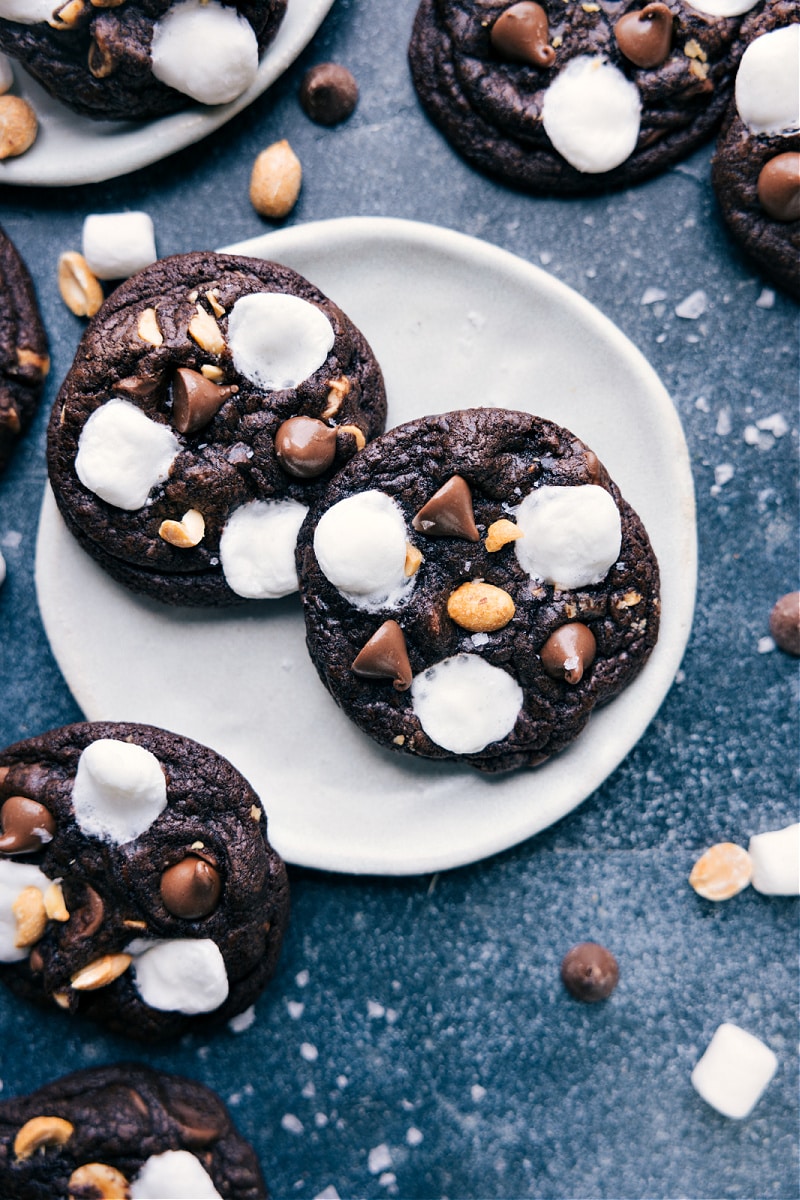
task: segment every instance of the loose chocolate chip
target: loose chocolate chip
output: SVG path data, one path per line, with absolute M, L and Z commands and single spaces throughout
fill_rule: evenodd
M 759 202 L 768 216 L 777 221 L 790 222 L 800 219 L 800 152 L 785 152 L 768 160 L 761 169 L 758 179 L 757 189 Z
M 430 537 L 459 537 L 473 542 L 479 540 L 480 535 L 475 523 L 472 501 L 472 496 L 469 486 L 461 476 L 453 475 L 442 487 L 438 489 L 420 509 L 412 520 L 414 529 Z
M 581 622 L 571 622 L 560 627 L 553 632 L 542 647 L 540 655 L 543 666 L 548 675 L 555 679 L 560 679 L 572 684 L 577 684 L 594 660 L 596 649 L 596 640 L 591 630 Z
M 556 54 L 549 42 L 549 30 L 547 14 L 541 5 L 530 0 L 514 4 L 499 16 L 492 28 L 490 37 L 493 48 L 505 59 L 515 62 L 527 63 L 542 67 L 549 67 L 555 62 Z
M 399 691 L 407 690 L 412 681 L 412 671 L 408 657 L 404 634 L 399 624 L 393 620 L 387 620 L 365 644 L 353 662 L 352 668 L 355 673 L 366 678 L 392 678 L 395 689 Z
M 21 796 L 11 796 L 5 801 L 0 809 L 0 820 L 3 832 L 0 842 L 0 854 L 27 854 L 37 852 L 42 845 L 51 841 L 56 828 L 56 823 L 52 815 L 45 806 L 27 797 Z
M 161 876 L 160 891 L 162 901 L 166 909 L 175 916 L 187 919 L 197 919 L 210 915 L 217 907 L 221 891 L 221 882 L 218 870 L 204 859 L 190 855 L 165 870 Z
M 334 63 L 322 63 L 311 68 L 304 77 L 300 89 L 300 103 L 306 114 L 317 123 L 325 125 L 334 125 L 348 118 L 356 107 L 359 93 L 358 86 L 351 72 L 342 65 Z
M 573 947 L 565 956 L 561 965 L 561 977 L 565 987 L 574 998 L 589 1003 L 606 999 L 613 991 L 618 984 L 619 972 L 617 961 L 612 953 L 601 945 L 591 942 L 584 942 Z
M 800 592 L 796 591 L 783 596 L 776 602 L 771 611 L 769 621 L 770 633 L 778 647 L 784 652 L 794 656 L 800 656 Z
M 288 419 L 279 426 L 275 436 L 275 451 L 281 466 L 290 474 L 299 478 L 311 478 L 321 475 L 333 462 L 336 452 L 336 431 L 319 419 L 304 416 L 296 416 Z
M 631 11 L 621 16 L 614 26 L 614 33 L 621 53 L 636 66 L 645 69 L 652 69 L 664 63 L 668 57 L 672 46 L 672 31 L 673 15 L 665 3 L 649 3 L 640 11 Z

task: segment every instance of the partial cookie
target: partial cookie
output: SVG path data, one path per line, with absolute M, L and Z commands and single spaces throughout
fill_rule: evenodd
M 133 1200 L 169 1200 L 173 1197 L 217 1198 L 228 1200 L 265 1200 L 267 1192 L 255 1151 L 236 1129 L 223 1102 L 213 1091 L 198 1082 L 132 1062 L 76 1071 L 25 1095 L 0 1101 L 0 1195 L 17 1200 L 90 1200 L 100 1197 L 129 1197 Z
M 78 113 L 93 118 L 115 120 L 149 120 L 194 104 L 217 105 L 233 101 L 254 83 L 262 50 L 273 40 L 285 13 L 286 0 L 101 0 L 0 0 L 0 48 L 23 64 L 27 71 L 53 96 Z
M 642 5 L 638 0 L 577 4 L 554 0 L 510 4 L 501 0 L 422 0 L 415 19 L 409 54 L 414 84 L 426 111 L 457 150 L 478 169 L 536 193 L 579 194 L 636 184 L 689 154 L 718 127 L 732 89 L 741 14 L 762 0 L 673 0 Z
M 582 730 L 595 706 L 611 699 L 638 674 L 656 642 L 660 613 L 658 564 L 643 526 L 594 454 L 567 429 L 528 414 L 494 409 L 476 409 L 429 417 L 396 427 L 370 445 L 335 478 L 300 530 L 298 560 L 309 650 L 322 680 L 347 716 L 384 747 L 424 757 L 459 760 L 486 772 L 535 765 L 569 744 Z
M 736 78 L 735 91 L 712 162 L 712 180 L 723 216 L 734 238 L 770 280 L 800 299 L 800 29 L 798 8 L 795 0 L 775 0 L 743 23 L 740 41 L 745 48 Z
M 42 322 L 33 285 L 28 270 L 10 239 L 0 230 L 0 471 L 6 466 L 17 441 L 29 425 L 37 409 L 44 381 L 49 369 L 48 342 Z
M 80 544 L 115 578 L 135 590 L 174 604 L 223 605 L 246 599 L 275 599 L 297 590 L 294 539 L 307 510 L 332 475 L 384 426 L 386 403 L 382 374 L 366 339 L 339 308 L 310 283 L 289 268 L 257 259 L 202 252 L 162 259 L 121 284 L 90 322 L 56 401 L 49 426 L 48 459 L 51 484 L 63 517 Z
M 224 1022 L 252 1005 L 273 974 L 288 916 L 288 886 L 285 865 L 267 841 L 266 818 L 259 799 L 244 778 L 220 755 L 190 740 L 146 725 L 82 722 L 10 746 L 0 756 L 0 977 L 15 993 L 58 1010 L 84 1015 L 128 1036 L 149 1042 Z

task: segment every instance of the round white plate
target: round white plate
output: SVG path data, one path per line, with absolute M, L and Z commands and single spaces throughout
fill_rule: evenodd
M 0 161 L 0 184 L 51 186 L 73 186 L 118 177 L 157 161 L 196 142 L 226 123 L 266 90 L 284 72 L 308 44 L 331 7 L 334 0 L 289 0 L 286 14 L 275 38 L 263 54 L 255 81 L 249 89 L 230 104 L 211 107 L 196 106 L 150 122 L 119 122 L 97 121 L 75 114 L 50 96 L 14 61 L 15 93 L 29 99 L 39 119 L 39 133 L 33 146 L 24 155 Z
M 491 245 L 445 229 L 389 218 L 348 218 L 291 227 L 227 249 L 280 261 L 299 270 L 342 306 L 367 336 L 385 372 L 389 404 L 388 427 L 430 412 L 477 405 L 528 409 L 565 425 L 595 449 L 647 525 L 663 574 L 663 617 L 659 641 L 644 671 L 628 689 L 595 716 L 571 748 L 537 769 L 489 779 L 468 768 L 401 757 L 373 745 L 334 705 L 307 657 L 298 597 L 229 611 L 176 610 L 132 595 L 105 575 L 66 532 L 51 495 L 45 495 L 37 549 L 37 585 L 42 616 L 58 663 L 86 718 L 149 722 L 191 736 L 225 754 L 249 779 L 265 802 L 273 844 L 291 863 L 351 873 L 416 874 L 464 865 L 516 844 L 569 812 L 606 778 L 640 737 L 672 684 L 688 638 L 693 613 L 696 571 L 694 496 L 686 444 L 671 400 L 652 369 L 628 340 L 590 304 L 539 269 Z

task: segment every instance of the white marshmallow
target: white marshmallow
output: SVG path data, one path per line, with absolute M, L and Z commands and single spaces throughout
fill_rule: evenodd
M 228 322 L 228 341 L 236 369 L 252 382 L 268 391 L 295 388 L 324 364 L 336 338 L 329 319 L 318 307 L 299 297 L 281 293 L 254 293 L 242 297 L 233 305 Z
M 92 413 L 81 431 L 75 463 L 76 474 L 84 486 L 111 505 L 129 511 L 134 511 L 144 506 L 151 490 L 166 479 L 182 444 L 169 426 L 152 420 L 131 402 L 113 397 Z
M 168 86 L 206 105 L 216 105 L 230 102 L 246 91 L 256 78 L 259 63 L 257 38 L 251 24 L 232 7 L 222 5 L 213 0 L 186 0 L 172 6 L 154 26 L 151 47 L 151 68 L 154 76 Z
M 319 520 L 314 537 L 314 550 L 319 565 L 328 580 L 357 607 L 364 609 L 394 606 L 414 580 L 405 577 L 407 530 L 402 511 L 393 499 L 381 491 L 372 490 L 350 496 L 330 507 Z
M 519 564 L 533 578 L 543 580 L 564 590 L 600 582 L 619 556 L 621 544 L 621 523 L 618 509 L 610 493 L 600 486 L 589 484 L 563 487 L 544 486 L 531 492 L 516 509 L 516 521 L 524 536 L 513 543 Z
M 142 746 L 113 739 L 99 739 L 85 748 L 79 758 L 72 797 L 76 820 L 84 833 L 117 844 L 128 843 L 147 829 L 167 805 L 166 778 L 158 759 Z
M 755 39 L 746 49 L 739 64 L 735 85 L 736 107 L 742 120 L 753 133 L 782 134 L 792 132 L 800 128 L 800 24 L 794 24 L 773 30 Z
M 463 653 L 441 661 L 414 678 L 411 688 L 413 710 L 426 734 L 439 746 L 454 753 L 462 754 L 477 753 L 491 743 L 507 736 L 513 729 L 523 703 L 523 692 L 519 685 L 507 672 L 488 663 L 479 656 Z
M 226 582 L 237 595 L 250 599 L 276 599 L 297 591 L 298 585 L 295 558 L 297 535 L 307 512 L 307 507 L 293 500 L 276 501 L 252 501 L 234 510 L 223 529 L 220 540 L 220 559 Z
M 16 862 L 0 857 L 0 962 L 10 962 L 21 961 L 27 958 L 30 952 L 30 947 L 17 947 L 15 943 L 17 935 L 17 922 L 12 907 L 21 892 L 28 887 L 37 887 L 43 894 L 52 881 L 33 865 Z
M 748 852 L 752 861 L 753 871 L 751 882 L 753 888 L 763 894 L 778 895 L 800 895 L 800 823 L 795 823 L 784 828 L 752 836 L 748 844 Z
M 718 18 L 725 18 L 739 16 L 751 10 L 760 0 L 686 0 L 689 6 L 699 12 Z
M 153 220 L 148 213 L 139 211 L 88 215 L 84 221 L 82 235 L 82 252 L 90 269 L 100 280 L 112 280 L 125 279 L 157 260 Z
M 49 22 L 57 5 L 53 0 L 0 0 L 0 18 L 18 22 L 22 24 L 34 24 L 40 22 Z
M 742 1119 L 748 1116 L 777 1070 L 778 1062 L 774 1052 L 754 1035 L 731 1023 L 722 1023 L 716 1031 L 705 1052 L 690 1075 L 692 1084 L 703 1099 L 725 1116 L 734 1119 Z
M 569 61 L 545 92 L 542 108 L 543 127 L 554 147 L 573 167 L 584 173 L 600 173 L 609 171 L 626 160 L 634 150 L 638 139 L 641 113 L 641 101 L 637 87 L 617 68 L 600 57 L 580 56 Z
M 131 1181 L 129 1191 L 131 1200 L 216 1200 L 221 1197 L 203 1166 L 193 1154 L 184 1150 L 170 1150 L 148 1158 L 135 1178 Z
M 223 1004 L 229 994 L 229 985 L 224 960 L 217 944 L 212 939 L 166 939 L 154 941 L 136 939 L 125 950 L 134 957 L 131 967 L 135 987 L 146 1004 L 160 1011 L 179 1012 L 190 1015 L 213 1011 Z

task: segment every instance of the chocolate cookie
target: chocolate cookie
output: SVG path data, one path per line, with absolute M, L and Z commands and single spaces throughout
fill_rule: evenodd
M 6 466 L 18 439 L 28 427 L 37 409 L 44 381 L 49 369 L 48 345 L 29 271 L 11 241 L 0 228 L 0 471 Z
M 0 1101 L 0 1193 L 11 1200 L 92 1200 L 99 1197 L 129 1197 L 133 1200 L 168 1200 L 172 1197 L 216 1197 L 228 1200 L 264 1200 L 267 1193 L 259 1163 L 251 1145 L 238 1133 L 223 1102 L 213 1091 L 198 1082 L 132 1062 L 75 1071 L 28 1094 Z
M 761 0 L 679 0 L 643 4 L 638 0 L 605 0 L 582 4 L 551 0 L 508 4 L 502 0 L 422 0 L 414 23 L 409 59 L 415 86 L 426 111 L 458 151 L 477 168 L 535 193 L 579 194 L 632 185 L 679 160 L 700 145 L 719 125 L 732 89 L 740 14 Z
M 285 13 L 286 0 L 101 0 L 0 0 L 0 49 L 21 62 L 30 74 L 53 96 L 78 113 L 93 118 L 127 121 L 156 118 L 192 104 L 216 105 L 233 101 L 254 82 L 261 52 L 273 40 Z
M 775 0 L 743 23 L 740 41 L 745 48 L 735 82 L 735 99 L 731 102 L 712 162 L 712 181 L 724 219 L 734 238 L 770 280 L 800 299 L 800 81 L 797 74 L 800 61 L 800 20 L 796 0 Z
M 386 404 L 382 373 L 364 337 L 339 308 L 310 283 L 289 268 L 257 259 L 200 252 L 163 259 L 133 276 L 113 292 L 90 323 L 56 401 L 49 426 L 48 459 L 51 484 L 63 517 L 80 544 L 115 578 L 135 590 L 176 604 L 223 605 L 246 599 L 278 598 L 297 589 L 294 555 L 296 533 L 312 500 L 324 490 L 325 483 L 364 443 L 383 429 Z
M 320 676 L 339 705 L 369 735 L 388 748 L 429 758 L 461 760 L 487 773 L 537 764 L 578 736 L 595 706 L 611 699 L 637 675 L 656 642 L 660 614 L 658 565 L 644 528 L 594 454 L 568 430 L 523 412 L 476 409 L 429 417 L 396 427 L 371 444 L 332 481 L 324 498 L 310 513 L 298 538 L 298 562 L 309 649 Z
M 273 973 L 288 915 L 288 884 L 284 863 L 267 841 L 265 813 L 250 785 L 223 757 L 191 740 L 146 725 L 81 722 L 19 743 L 0 753 L 0 977 L 15 993 L 48 1006 L 96 1019 L 116 1031 L 148 1042 L 219 1024 L 252 1005 Z

